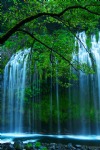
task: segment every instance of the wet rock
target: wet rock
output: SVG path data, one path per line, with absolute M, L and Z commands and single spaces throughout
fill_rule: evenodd
M 49 148 L 50 144 L 48 143 L 42 143 L 42 146 Z
M 75 148 L 82 148 L 82 146 L 80 145 L 75 145 Z
M 49 146 L 50 150 L 55 150 L 56 146 L 56 144 L 55 143 L 51 143 Z
M 90 146 L 89 148 L 88 146 L 86 150 L 91 150 Z
M 2 144 L 0 142 L 0 150 L 2 149 Z
M 24 147 L 23 142 L 19 141 L 15 141 L 14 144 L 14 148 L 17 150 L 23 150 Z
M 11 144 L 10 144 L 7 149 L 8 150 L 15 150 L 14 146 Z
M 15 150 L 14 146 L 10 143 L 5 143 L 1 145 L 3 146 L 1 148 L 0 146 L 1 150 L 3 149 L 4 150 Z
M 0 144 L 0 150 L 2 150 L 2 144 Z
M 73 143 L 68 143 L 67 148 L 69 150 L 75 150 L 76 148 L 71 144 Z
M 76 149 L 77 150 L 87 150 L 84 146 L 80 145 L 79 146 L 78 144 L 74 146 Z
M 64 148 L 65 147 L 61 144 L 56 144 L 55 148 L 59 150 L 63 150 Z

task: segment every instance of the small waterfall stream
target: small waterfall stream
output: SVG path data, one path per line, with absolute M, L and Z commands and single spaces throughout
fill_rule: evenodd
M 56 67 L 56 97 L 57 109 L 56 107 L 57 111 L 57 133 L 60 134 L 61 134 L 60 127 L 60 115 L 59 102 L 59 90 L 58 77 L 58 72 Z M 56 65 L 58 65 L 58 62 L 56 60 Z
M 52 109 L 53 101 L 53 86 L 52 73 L 52 63 L 50 64 L 51 66 L 51 70 L 50 83 L 50 131 L 52 134 L 52 126 L 53 128 L 52 119 L 52 113 L 53 107 Z

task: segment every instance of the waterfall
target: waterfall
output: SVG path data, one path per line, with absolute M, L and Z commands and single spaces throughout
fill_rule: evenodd
M 61 131 L 60 124 L 60 115 L 59 102 L 59 91 L 58 78 L 58 71 L 56 67 L 56 97 L 57 109 L 56 107 L 57 111 L 57 131 L 59 135 Z M 58 65 L 58 61 L 56 61 L 56 65 Z
M 85 63 L 91 67 L 92 65 L 92 61 L 95 61 L 96 63 L 97 68 L 95 74 L 85 74 L 84 72 L 80 71 L 79 70 L 78 78 L 79 76 L 78 81 L 77 85 L 76 85 L 70 89 L 69 96 L 71 100 L 72 105 L 74 104 L 80 108 L 77 110 L 79 115 L 74 121 L 72 119 L 73 128 L 74 132 L 76 129 L 76 132 L 84 135 L 85 134 L 100 134 L 100 128 L 99 130 L 100 122 L 100 82 L 100 32 L 99 35 L 99 40 L 97 43 L 95 35 L 92 35 L 91 38 L 91 47 L 88 53 L 86 50 L 87 49 L 86 40 L 87 38 L 85 32 L 82 32 L 78 34 L 80 41 L 76 41 L 78 42 L 78 53 L 76 56 L 74 53 L 73 59 L 79 62 L 80 63 Z M 91 59 L 90 54 L 91 52 L 94 60 Z
M 96 68 L 97 66 L 96 75 L 94 76 L 93 91 L 93 101 L 95 113 L 96 130 L 96 133 L 99 134 L 100 134 L 100 31 L 99 34 L 99 39 L 97 44 L 96 39 L 96 38 L 94 34 L 91 38 L 92 47 L 91 50 L 94 56 L 94 58 L 96 62 Z M 93 79 L 92 80 L 93 82 Z
M 53 127 L 52 118 L 52 112 L 53 108 L 52 110 L 53 98 L 53 85 L 52 72 L 52 63 L 50 64 L 51 66 L 51 70 L 50 83 L 50 131 L 52 134 L 52 125 Z
M 33 84 L 34 82 L 33 87 L 34 87 L 33 91 L 34 95 L 35 95 L 33 99 L 33 103 L 34 103 L 36 107 L 34 108 L 32 114 L 33 112 L 33 124 L 30 126 L 34 126 L 32 127 L 33 129 L 33 131 L 38 132 L 40 132 L 41 126 L 41 121 L 40 123 L 41 117 L 41 111 L 40 102 L 41 98 L 40 97 L 40 92 L 39 94 L 40 90 L 40 84 L 38 71 L 36 65 L 35 66 L 35 70 L 33 80 Z
M 37 132 L 35 133 L 42 132 L 47 132 L 59 134 L 66 133 L 86 135 L 93 134 L 97 135 L 98 133 L 100 136 L 100 75 L 100 32 L 99 35 L 99 39 L 97 43 L 95 35 L 91 35 L 91 47 L 88 53 L 86 50 L 87 46 L 86 41 L 87 37 L 84 31 L 76 35 L 79 37 L 80 41 L 76 39 L 78 46 L 78 52 L 73 54 L 73 60 L 78 62 L 87 64 L 90 67 L 92 67 L 93 61 L 90 56 L 91 52 L 94 60 L 96 64 L 96 72 L 93 74 L 86 74 L 80 70 L 78 72 L 74 70 L 68 70 L 71 71 L 78 76 L 78 82 L 71 81 L 73 85 L 65 90 L 58 82 L 60 79 L 59 74 L 59 70 L 57 67 L 60 63 L 56 61 L 55 77 L 53 74 L 53 66 L 51 63 L 51 75 L 45 79 L 40 83 L 40 79 L 38 67 L 37 62 L 35 62 L 34 67 L 33 73 L 31 67 L 34 64 L 28 63 L 29 59 L 30 49 L 26 49 L 22 51 L 20 51 L 13 55 L 5 67 L 4 72 L 4 76 L 2 110 L 2 132 L 15 132 L 19 133 L 24 132 Z
M 2 119 L 3 117 L 2 124 L 2 131 L 5 132 L 5 131 L 10 132 L 23 132 L 23 106 L 24 98 L 25 88 L 26 74 L 27 70 L 26 68 L 28 59 L 28 55 L 30 51 L 29 49 L 25 49 L 24 51 L 20 51 L 13 55 L 5 67 L 4 74 L 4 91 L 2 109 Z

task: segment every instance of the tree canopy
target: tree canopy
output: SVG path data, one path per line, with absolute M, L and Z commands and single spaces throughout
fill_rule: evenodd
M 68 79 L 76 77 L 69 72 L 71 66 L 76 70 L 80 70 L 86 72 L 91 73 L 92 69 L 80 64 L 80 65 L 76 62 L 72 60 L 72 56 L 73 52 L 77 53 L 77 44 L 75 47 L 75 39 L 80 40 L 76 35 L 77 32 L 80 32 L 85 30 L 88 35 L 97 33 L 100 27 L 99 22 L 100 24 L 100 2 L 96 0 L 86 0 L 88 1 L 82 0 L 83 1 L 77 0 L 9 0 L 8 2 L 4 1 L 1 1 L 1 13 L 0 11 L 1 18 L 0 22 L 1 26 L 0 40 L 1 50 L 4 45 L 9 50 L 13 49 L 13 52 L 18 51 L 18 50 L 31 47 L 33 49 L 34 55 L 32 52 L 32 65 L 37 62 L 37 67 L 40 72 L 43 72 L 44 68 L 46 70 L 45 74 L 49 77 L 51 70 L 51 66 L 55 77 L 56 66 L 58 68 L 59 76 L 64 76 L 68 78 Z M 85 50 L 89 53 L 89 48 Z

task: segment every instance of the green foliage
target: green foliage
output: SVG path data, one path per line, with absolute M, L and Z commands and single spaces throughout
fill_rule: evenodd
M 92 120 L 90 121 L 95 121 L 95 111 L 94 107 L 91 107 L 90 110 L 87 115 L 88 115 L 88 117 Z
M 86 43 L 87 45 L 89 51 L 92 45 L 91 42 L 91 34 L 86 40 Z
M 100 17 L 99 15 L 95 15 L 84 9 L 78 8 L 69 9 L 60 17 L 43 16 L 36 19 L 23 25 L 20 29 L 23 29 L 34 35 L 40 42 L 31 38 L 28 34 L 24 34 L 18 31 L 11 37 L 5 43 L 5 47 L 10 50 L 14 52 L 26 48 L 33 47 L 33 51 L 31 54 L 31 63 L 28 69 L 30 69 L 31 75 L 35 73 L 35 66 L 38 71 L 41 81 L 45 78 L 46 79 L 51 76 L 55 78 L 57 71 L 59 80 L 58 81 L 61 85 L 65 87 L 69 87 L 70 85 L 67 80 L 77 80 L 77 76 L 73 74 L 70 70 L 71 66 L 72 67 L 77 70 L 81 70 L 86 73 L 93 73 L 93 69 L 89 67 L 85 64 L 77 64 L 77 62 L 72 61 L 74 51 L 77 55 L 78 51 L 78 44 L 75 45 L 75 36 L 77 31 L 81 31 L 86 30 L 87 34 L 89 35 L 86 41 L 88 49 L 92 48 L 91 47 L 90 33 L 96 33 L 96 38 L 98 42 L 97 28 L 99 23 Z M 70 0 L 63 1 L 61 4 L 61 0 L 53 1 L 55 0 L 50 0 L 46 1 L 42 0 L 23 0 L 25 1 L 17 0 L 9 0 L 9 3 L 5 2 L 8 6 L 5 10 L 5 7 L 1 10 L 2 20 L 1 24 L 2 32 L 1 36 L 19 22 L 27 17 L 36 15 L 36 14 L 45 12 L 48 13 L 55 13 L 55 14 L 59 13 L 63 10 L 68 7 L 77 6 L 85 7 L 91 11 L 96 13 L 100 13 L 99 8 L 98 1 L 89 0 L 83 1 L 73 0 L 73 2 Z M 31 97 L 33 96 L 32 89 L 26 89 L 26 95 Z M 62 82 L 61 78 L 63 75 L 67 82 Z M 39 92 L 34 85 L 34 91 L 37 91 L 37 95 Z M 50 59 L 52 54 L 52 60 Z M 4 3 L 2 3 L 3 8 Z
M 1 47 L 0 48 L 1 57 L 0 62 L 0 73 L 3 74 L 4 70 L 4 68 L 6 65 L 11 55 L 12 51 L 8 52 L 10 51 L 6 48 L 8 47 L 3 46 Z
M 41 142 L 36 142 L 35 145 L 36 148 L 38 149 L 45 150 L 49 150 L 47 148 L 42 146 Z
M 96 38 L 96 42 L 98 42 L 99 38 L 99 33 L 98 29 L 96 29 L 95 34 Z
M 43 100 L 40 105 L 42 109 L 42 112 L 41 117 L 43 118 L 41 118 L 43 122 L 48 123 L 50 116 L 50 105 L 48 103 L 48 99 L 43 99 Z M 48 97 L 48 96 L 47 95 L 47 97 Z
M 27 150 L 31 150 L 33 147 L 32 143 L 28 143 L 25 145 L 25 149 Z
M 40 142 L 36 142 L 35 145 L 36 148 L 40 148 L 41 147 L 41 143 Z
M 87 74 L 93 74 L 94 73 L 94 69 L 91 67 L 87 66 L 87 64 L 86 63 L 82 63 L 81 66 L 81 67 L 84 73 L 85 72 Z
M 48 150 L 47 147 L 44 147 L 40 150 Z

